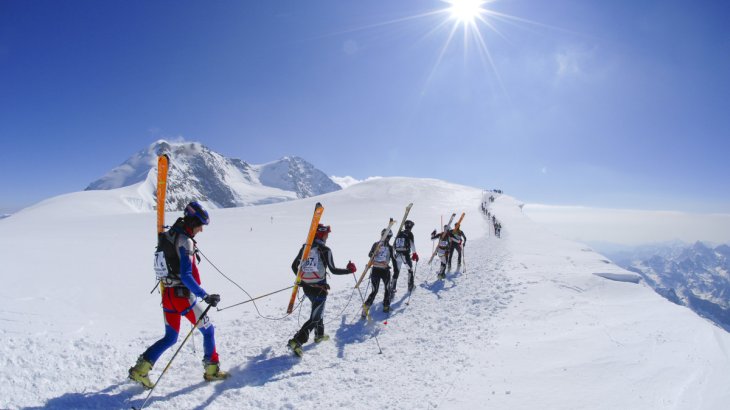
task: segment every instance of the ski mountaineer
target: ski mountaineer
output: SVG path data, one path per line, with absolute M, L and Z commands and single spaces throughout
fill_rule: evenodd
M 178 219 L 168 231 L 159 235 L 168 269 L 168 275 L 161 279 L 162 288 L 162 305 L 165 327 L 165 335 L 140 355 L 135 365 L 129 369 L 129 378 L 140 383 L 146 388 L 150 389 L 154 386 L 149 377 L 149 372 L 155 363 L 166 350 L 175 344 L 178 338 L 181 317 L 186 317 L 193 325 L 199 320 L 204 310 L 197 302 L 197 297 L 214 307 L 221 301 L 219 294 L 208 294 L 202 287 L 199 272 L 196 264 L 197 250 L 195 236 L 203 231 L 203 226 L 209 224 L 209 214 L 199 203 L 194 201 L 188 204 L 184 211 L 184 217 Z M 221 380 L 227 378 L 230 374 L 220 370 L 218 354 L 216 350 L 214 335 L 214 327 L 207 316 L 200 321 L 199 329 L 203 336 L 204 352 L 203 364 L 204 368 L 203 378 L 207 381 Z
M 308 341 L 310 332 L 315 330 L 315 343 L 329 340 L 329 336 L 325 333 L 323 315 L 329 288 L 326 279 L 326 268 L 334 275 L 344 275 L 356 272 L 356 265 L 350 260 L 345 269 L 336 268 L 334 264 L 331 250 L 325 244 L 331 230 L 330 226 L 319 224 L 307 260 L 303 262 L 301 260 L 306 244 L 302 247 L 291 265 L 294 275 L 298 274 L 301 262 L 302 275 L 300 285 L 311 304 L 311 312 L 310 317 L 288 343 L 288 347 L 298 356 L 303 356 L 302 345 Z
M 437 254 L 439 257 L 441 263 L 440 270 L 438 274 L 438 279 L 444 279 L 448 261 L 450 244 L 448 236 L 449 226 L 444 224 L 443 232 L 437 233 L 435 229 L 431 234 L 431 239 L 439 239 L 437 247 Z
M 449 244 L 449 253 L 447 266 L 447 270 L 451 271 L 452 262 L 452 258 L 454 254 L 454 250 L 458 252 L 457 265 L 457 271 L 460 271 L 462 262 L 462 251 L 466 244 L 467 239 L 464 233 L 460 228 L 460 224 L 457 222 L 453 229 L 449 230 L 448 234 Z
M 414 287 L 414 278 L 413 265 L 412 261 L 418 262 L 419 258 L 415 246 L 414 236 L 412 232 L 414 222 L 407 220 L 404 223 L 404 229 L 396 237 L 394 243 L 394 248 L 396 253 L 394 269 L 394 273 L 391 285 L 392 289 L 391 293 L 394 295 L 396 291 L 397 282 L 401 268 L 405 262 L 408 266 L 408 291 L 411 292 Z
M 391 292 L 390 281 L 391 277 L 389 264 L 392 262 L 393 266 L 396 266 L 396 262 L 393 248 L 389 242 L 393 235 L 391 230 L 387 228 L 387 235 L 378 249 L 376 254 L 376 249 L 380 241 L 375 242 L 372 246 L 368 256 L 372 258 L 372 269 L 370 274 L 370 278 L 372 289 L 371 293 L 365 301 L 363 306 L 362 317 L 367 317 L 370 308 L 379 290 L 379 284 L 382 279 L 384 287 L 383 312 L 389 312 L 391 299 L 392 297 Z M 386 234 L 386 229 L 381 230 L 381 237 Z

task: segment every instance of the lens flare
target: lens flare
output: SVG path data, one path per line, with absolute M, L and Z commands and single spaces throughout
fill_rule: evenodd
M 476 19 L 485 11 L 481 6 L 486 2 L 483 0 L 448 0 L 447 2 L 450 6 L 448 10 L 452 18 L 463 24 L 474 24 Z

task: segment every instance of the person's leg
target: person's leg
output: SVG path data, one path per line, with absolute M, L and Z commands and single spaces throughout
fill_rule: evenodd
M 142 355 L 143 358 L 154 364 L 165 351 L 176 343 L 178 338 L 180 323 L 180 312 L 190 306 L 184 298 L 182 302 L 174 294 L 174 289 L 165 287 L 163 297 L 163 315 L 165 330 L 164 336 L 148 348 Z
M 394 268 L 394 273 L 390 284 L 390 288 L 394 291 L 395 291 L 397 286 L 397 282 L 399 275 L 401 267 L 404 263 L 404 259 L 407 259 L 407 256 L 403 256 L 405 255 L 401 253 L 396 253 L 396 259 L 395 257 L 396 262 Z
M 304 323 L 300 329 L 295 335 L 293 339 L 301 345 L 308 341 L 311 330 L 315 329 L 318 315 L 320 315 L 324 307 L 323 302 L 321 308 L 322 309 L 317 309 L 321 303 L 318 299 L 318 292 L 310 286 L 303 286 L 302 288 L 311 305 L 311 310 L 309 319 Z
M 370 275 L 370 278 L 372 290 L 370 294 L 366 300 L 365 303 L 368 307 L 371 306 L 378 292 L 379 288 L 380 281 L 379 276 L 376 272 L 378 268 L 373 268 Z
M 323 315 L 325 307 L 327 296 L 327 291 L 323 289 L 320 289 L 312 300 L 312 313 L 310 319 L 313 323 L 313 325 L 315 332 L 315 340 L 323 336 L 325 331 L 324 324 Z
M 207 363 L 218 363 L 219 359 L 216 347 L 215 338 L 215 329 L 208 316 L 206 315 L 200 322 L 198 325 L 199 330 L 203 336 L 204 356 L 203 360 Z M 191 324 L 195 324 L 201 317 L 204 310 L 200 304 L 196 304 L 186 315 Z
M 384 297 L 383 302 L 384 310 L 387 311 L 389 310 L 390 304 L 392 298 L 392 294 L 390 280 L 391 280 L 390 276 L 390 272 L 387 270 L 383 270 L 380 274 L 382 280 L 384 284 Z

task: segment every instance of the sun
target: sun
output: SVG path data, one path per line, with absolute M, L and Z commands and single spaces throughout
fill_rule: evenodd
M 451 18 L 457 20 L 457 22 L 467 25 L 473 25 L 476 19 L 480 18 L 481 14 L 486 11 L 481 7 L 487 1 L 483 0 L 446 0 L 446 3 L 450 4 L 448 11 L 450 14 Z

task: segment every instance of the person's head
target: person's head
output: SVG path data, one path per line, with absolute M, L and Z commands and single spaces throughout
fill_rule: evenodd
M 448 231 L 449 229 L 449 225 L 444 225 L 443 229 L 444 231 Z
M 460 230 L 460 223 L 457 222 L 455 225 L 454 229 L 455 230 L 453 231 L 458 233 Z
M 406 220 L 404 224 L 404 226 L 405 230 L 409 231 L 413 228 L 414 224 L 414 222 L 410 220 Z
M 203 232 L 203 226 L 208 225 L 210 221 L 208 213 L 198 201 L 193 201 L 188 204 L 184 210 L 184 218 L 183 216 L 184 225 L 193 236 L 199 232 Z
M 384 240 L 387 242 L 390 240 L 393 234 L 391 230 L 386 228 L 381 231 L 381 237 L 385 236 Z M 387 230 L 387 234 L 386 236 L 386 232 Z
M 318 224 L 318 226 L 315 234 L 315 238 L 323 242 L 326 242 L 328 235 L 331 231 L 331 229 L 329 225 Z

